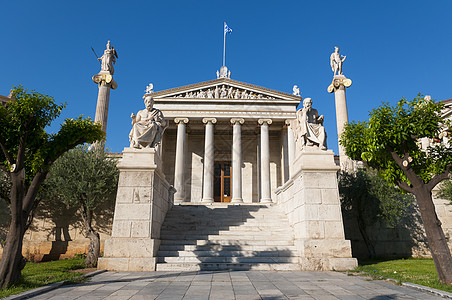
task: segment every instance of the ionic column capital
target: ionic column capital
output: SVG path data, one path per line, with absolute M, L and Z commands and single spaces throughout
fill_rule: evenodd
M 285 125 L 290 126 L 291 126 L 293 121 L 297 119 L 286 119 L 285 121 Z
M 269 125 L 272 124 L 272 119 L 258 119 L 258 124 L 263 125 L 265 123 Z
M 113 78 L 113 76 L 109 74 L 104 74 L 100 73 L 95 75 L 92 77 L 93 82 L 100 85 L 100 86 L 104 86 L 111 85 L 109 86 L 113 89 L 116 89 L 118 85 L 117 84 Z
M 337 90 L 341 88 L 347 88 L 351 86 L 352 84 L 352 80 L 347 78 L 343 75 L 335 75 L 332 82 L 328 87 L 327 90 L 329 93 L 333 93 Z
M 175 118 L 174 121 L 176 124 L 179 124 L 183 122 L 185 124 L 186 124 L 190 121 L 189 120 L 188 118 Z
M 213 124 L 217 123 L 217 119 L 215 118 L 203 118 L 202 121 L 204 124 L 208 124 L 209 122 Z
M 244 124 L 245 120 L 242 118 L 231 118 L 230 120 L 231 124 L 235 125 L 236 124 L 238 123 L 241 124 L 239 125 Z

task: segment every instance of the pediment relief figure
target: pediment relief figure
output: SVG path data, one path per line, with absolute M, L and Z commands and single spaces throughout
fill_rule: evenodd
M 188 91 L 177 94 L 164 97 L 165 98 L 183 98 L 206 99 L 277 99 L 270 95 L 253 91 L 238 87 L 226 84 L 219 84 L 217 85 L 199 89 L 195 90 Z

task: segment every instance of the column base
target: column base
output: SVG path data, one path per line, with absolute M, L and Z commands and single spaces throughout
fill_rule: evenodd
M 270 198 L 262 198 L 264 199 L 260 199 L 260 203 L 264 203 L 265 204 L 269 203 L 273 203 L 272 199 Z
M 243 199 L 241 198 L 233 198 L 231 201 L 231 203 L 243 203 Z
M 210 203 L 214 202 L 214 199 L 212 198 L 204 198 L 200 201 L 203 203 Z

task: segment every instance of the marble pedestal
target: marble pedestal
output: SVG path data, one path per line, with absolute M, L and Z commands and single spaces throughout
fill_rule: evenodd
M 323 151 L 315 147 L 305 147 L 305 149 L 298 152 L 292 167 L 291 179 L 282 186 L 276 190 L 279 205 L 281 205 L 294 229 L 295 243 L 299 254 L 302 270 L 348 270 L 357 267 L 357 260 L 352 257 L 350 241 L 345 239 L 337 181 L 337 172 L 339 168 L 334 162 L 334 154 L 331 150 Z
M 105 241 L 104 257 L 98 259 L 98 269 L 105 269 L 115 271 L 155 271 L 156 257 L 160 242 L 160 230 L 166 214 L 173 202 L 174 188 L 166 181 L 161 168 L 161 159 L 156 149 L 152 148 L 139 149 L 125 148 L 123 152 L 123 157 L 117 165 L 120 173 L 111 238 Z

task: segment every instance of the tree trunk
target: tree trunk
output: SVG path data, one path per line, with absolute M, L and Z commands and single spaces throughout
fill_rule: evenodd
M 8 287 L 19 281 L 21 275 L 21 271 L 25 266 L 25 261 L 22 255 L 23 238 L 25 233 L 25 225 L 28 213 L 22 210 L 22 205 L 25 192 L 25 183 L 23 174 L 19 173 L 11 173 L 11 179 L 12 183 L 11 192 L 11 221 L 8 233 L 6 238 L 6 242 L 0 263 L 0 288 Z
M 86 267 L 88 268 L 92 268 L 97 266 L 98 256 L 99 258 L 100 252 L 100 237 L 98 233 L 92 229 L 86 233 L 86 236 L 90 239 L 90 243 L 88 252 L 86 256 L 85 263 Z
M 92 222 L 93 212 L 87 207 L 86 202 L 86 197 L 87 196 L 83 195 L 79 200 L 81 204 L 81 214 L 85 230 L 85 237 L 90 238 L 90 243 L 87 255 L 86 254 L 85 264 L 87 268 L 97 267 L 97 261 L 100 254 L 100 237 L 98 233 L 94 229 L 92 226 Z
M 442 284 L 452 285 L 452 256 L 439 220 L 436 213 L 431 192 L 425 187 L 415 189 L 415 195 L 420 211 L 421 218 L 423 222 L 428 243 L 435 266 L 438 274 L 439 280 Z
M 6 288 L 19 281 L 21 275 L 21 271 L 25 266 L 25 260 L 22 255 L 22 249 L 24 232 L 22 226 L 12 222 L 7 235 L 5 247 L 4 246 L 3 251 L 2 258 L 0 264 L 0 288 Z

